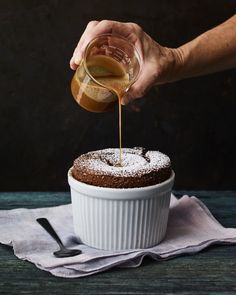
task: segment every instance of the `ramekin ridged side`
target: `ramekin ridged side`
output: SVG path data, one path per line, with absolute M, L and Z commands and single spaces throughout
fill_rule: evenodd
M 68 179 L 71 189 L 71 193 L 74 227 L 76 236 L 86 245 L 100 249 L 110 250 L 134 249 L 151 247 L 157 244 L 164 238 L 166 231 L 168 219 L 170 198 L 174 179 L 174 171 L 170 178 L 163 183 L 151 186 L 139 188 L 122 189 L 97 187 L 85 184 L 74 179 L 70 169 L 68 173 Z

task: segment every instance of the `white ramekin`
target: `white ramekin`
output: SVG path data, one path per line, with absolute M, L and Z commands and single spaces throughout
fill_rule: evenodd
M 159 243 L 164 237 L 166 232 L 169 210 L 170 197 L 175 175 L 173 171 L 169 179 L 159 184 L 151 186 L 138 188 L 124 188 L 126 189 L 98 187 L 86 184 L 79 181 L 73 178 L 71 168 L 68 173 L 68 180 L 71 190 L 72 208 L 73 212 L 74 228 L 76 236 L 86 245 L 100 249 L 109 250 L 134 249 L 151 247 Z

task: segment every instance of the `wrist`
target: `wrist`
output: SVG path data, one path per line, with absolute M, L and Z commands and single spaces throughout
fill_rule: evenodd
M 158 51 L 158 55 L 156 57 L 156 84 L 163 84 L 173 82 L 177 80 L 181 79 L 181 75 L 184 64 L 184 59 L 182 50 L 179 48 L 177 48 L 159 47 Z
M 184 78 L 184 71 L 186 63 L 187 56 L 185 51 L 184 51 L 182 47 L 178 47 L 180 48 L 167 48 L 167 58 L 166 56 L 167 64 L 166 79 L 166 83 L 173 82 L 181 79 Z
M 171 50 L 173 57 L 173 74 L 170 82 L 176 81 L 181 79 L 185 78 L 184 70 L 185 70 L 187 62 L 187 56 L 188 56 L 186 51 L 182 46 L 180 47 L 171 49 Z

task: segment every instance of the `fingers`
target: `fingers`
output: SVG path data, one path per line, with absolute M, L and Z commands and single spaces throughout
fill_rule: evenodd
M 90 36 L 92 35 L 93 30 L 95 27 L 99 22 L 97 21 L 90 21 L 87 26 L 78 43 L 73 53 L 73 55 L 70 61 L 70 65 L 71 69 L 75 70 L 78 66 L 82 58 L 83 51 L 85 48 L 88 42 L 86 44 L 86 39 L 90 39 L 89 41 L 94 37 Z
M 109 33 L 117 34 L 122 36 L 130 41 L 135 45 L 137 41 L 142 30 L 137 24 L 131 23 L 124 23 L 115 21 L 107 20 L 103 20 L 101 21 L 93 21 L 89 22 L 75 49 L 72 57 L 70 61 L 70 65 L 71 69 L 75 70 L 78 66 L 82 58 L 82 55 L 88 43 L 94 38 L 99 35 Z
M 127 93 L 123 96 L 122 101 L 121 100 L 122 105 L 126 105 L 130 103 L 132 101 L 137 98 L 143 97 L 147 92 L 155 83 L 157 79 L 158 72 L 153 64 L 150 64 L 152 63 L 144 65 L 144 66 L 141 73 L 140 74 L 137 81 L 132 85 Z
M 72 57 L 70 61 L 70 67 L 74 70 L 77 68 L 82 58 L 83 53 L 88 43 L 93 39 L 99 35 L 104 34 L 117 34 L 122 36 L 126 39 L 130 41 L 138 50 L 141 55 L 141 67 L 142 69 L 138 79 L 131 87 L 122 99 L 122 104 L 127 104 L 131 101 L 137 98 L 144 96 L 147 91 L 155 84 L 160 76 L 161 69 L 161 65 L 159 56 L 161 52 L 159 44 L 153 42 L 152 38 L 144 32 L 140 26 L 134 23 L 123 23 L 115 21 L 107 20 L 103 20 L 101 21 L 93 21 L 89 22 L 75 49 Z M 111 42 L 115 42 L 114 40 Z

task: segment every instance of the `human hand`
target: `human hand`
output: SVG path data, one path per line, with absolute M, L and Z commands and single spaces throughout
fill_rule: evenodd
M 70 61 L 70 65 L 71 69 L 76 70 L 82 58 L 83 53 L 87 45 L 91 40 L 99 35 L 107 33 L 114 33 L 122 36 L 131 42 L 138 50 L 141 56 L 141 71 L 136 82 L 131 87 L 122 99 L 122 104 L 127 104 L 137 98 L 144 96 L 147 91 L 155 84 L 160 84 L 168 82 L 172 79 L 172 72 L 176 62 L 175 50 L 168 48 L 162 46 L 153 40 L 148 34 L 144 32 L 140 26 L 134 23 L 123 23 L 114 21 L 104 20 L 102 21 L 93 21 L 89 22 L 75 49 L 72 57 Z

